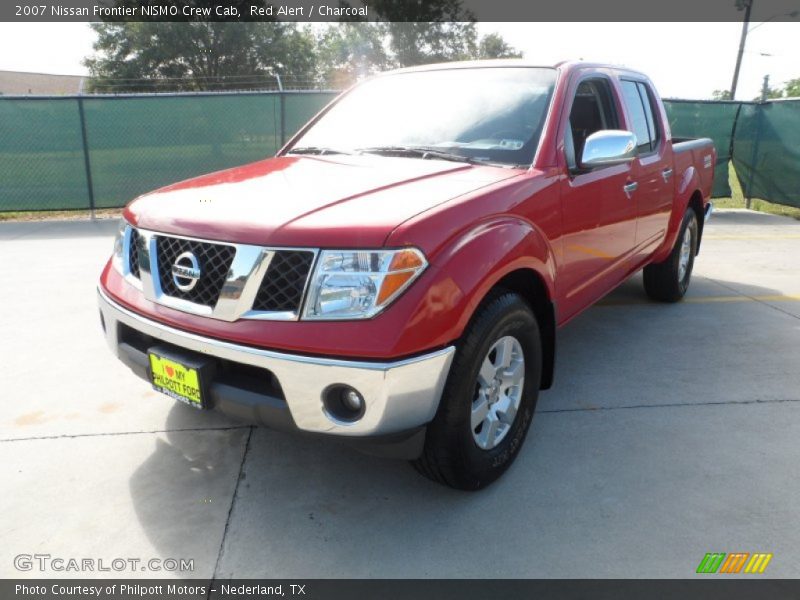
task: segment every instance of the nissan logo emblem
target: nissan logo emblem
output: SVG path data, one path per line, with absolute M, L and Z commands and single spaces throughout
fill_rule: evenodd
M 201 274 L 200 266 L 198 260 L 192 252 L 188 251 L 179 255 L 176 259 L 171 268 L 172 278 L 175 285 L 179 290 L 186 292 L 191 291 L 196 285 L 200 278 Z

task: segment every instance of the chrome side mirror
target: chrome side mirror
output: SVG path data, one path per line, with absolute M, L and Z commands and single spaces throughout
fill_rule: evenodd
M 580 162 L 580 167 L 588 169 L 622 164 L 633 160 L 637 154 L 637 138 L 632 132 L 621 130 L 600 130 L 587 137 L 585 141 Z

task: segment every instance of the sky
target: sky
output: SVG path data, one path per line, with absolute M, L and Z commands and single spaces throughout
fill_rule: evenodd
M 642 71 L 651 77 L 663 97 L 710 99 L 713 90 L 730 88 L 741 31 L 741 23 L 479 23 L 480 33 L 499 32 L 510 43 L 523 52 L 526 59 L 545 65 L 568 59 L 581 59 L 622 65 Z M 0 70 L 7 70 L 67 74 L 87 74 L 81 59 L 91 54 L 95 35 L 86 23 L 39 23 L 0 23 Z M 741 69 L 737 99 L 752 99 L 759 95 L 764 75 L 770 75 L 770 85 L 776 88 L 789 79 L 800 77 L 800 21 L 752 23 Z

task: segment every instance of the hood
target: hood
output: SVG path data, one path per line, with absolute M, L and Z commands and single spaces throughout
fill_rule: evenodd
M 408 219 L 441 203 L 479 188 L 521 174 L 519 170 L 435 160 L 370 156 L 335 156 L 277 157 L 203 176 L 165 187 L 137 198 L 126 207 L 125 217 L 136 226 L 156 231 L 201 238 L 260 245 L 330 247 L 380 247 L 393 229 Z

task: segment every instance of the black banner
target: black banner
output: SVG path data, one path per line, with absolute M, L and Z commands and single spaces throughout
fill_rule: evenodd
M 580 600 L 639 600 L 648 599 L 671 600 L 764 600 L 786 600 L 800 598 L 800 580 L 776 580 L 732 577 L 727 578 L 711 575 L 704 579 L 682 580 L 374 580 L 123 580 L 0 580 L 0 597 L 4 600 L 18 599 L 89 600 L 220 600 L 227 599 L 250 600 L 268 600 L 274 598 L 287 598 L 307 600 L 491 600 L 497 599 L 509 600 L 538 598 Z
M 431 21 L 528 22 L 585 21 L 601 22 L 682 21 L 742 21 L 743 11 L 736 7 L 752 1 L 750 21 L 799 21 L 800 5 L 794 0 L 676 0 L 662 1 L 630 0 L 544 0 L 450 0 L 443 2 L 408 0 L 74 0 L 11 0 L 0 4 L 0 21 L 53 22 L 118 20 L 146 21 L 275 21 L 320 22 L 361 20 L 402 22 Z M 677 40 L 661 40 L 666 45 Z

